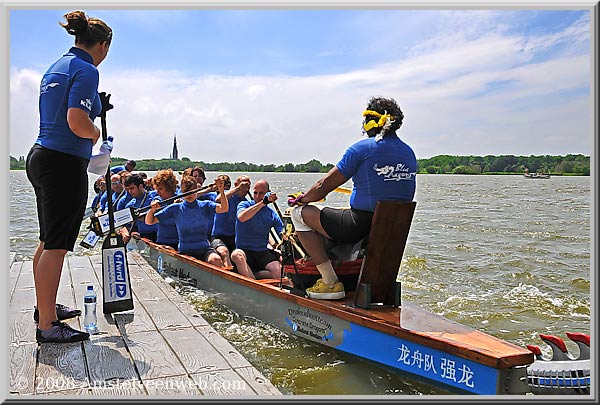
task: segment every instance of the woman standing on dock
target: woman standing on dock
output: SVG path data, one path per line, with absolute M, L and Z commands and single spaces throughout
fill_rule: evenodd
M 49 67 L 41 81 L 39 101 L 40 121 L 39 134 L 27 157 L 26 164 L 27 175 L 35 191 L 40 233 L 40 242 L 34 255 L 33 264 L 37 306 L 34 312 L 34 319 L 38 324 L 36 338 L 38 342 L 68 343 L 89 339 L 89 334 L 75 329 L 59 321 L 80 315 L 82 311 L 55 304 L 64 259 L 67 251 L 72 251 L 82 222 L 88 195 L 87 167 L 94 145 L 102 133 L 93 122 L 94 118 L 105 113 L 108 108 L 108 100 L 98 94 L 99 76 L 97 66 L 106 58 L 112 39 L 112 29 L 100 19 L 89 17 L 82 11 L 74 11 L 63 15 L 67 22 L 59 24 L 71 35 L 75 35 L 75 45 L 65 54 Z M 70 180 L 68 187 L 63 186 L 67 173 Z

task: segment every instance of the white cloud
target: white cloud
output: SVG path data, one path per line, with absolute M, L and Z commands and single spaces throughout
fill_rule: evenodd
M 472 39 L 467 38 L 490 19 L 486 18 L 466 34 L 457 33 L 452 40 L 398 61 L 342 74 L 304 77 L 276 76 L 192 76 L 175 71 L 128 70 L 115 74 L 101 74 L 100 89 L 111 93 L 115 108 L 107 114 L 109 131 L 115 138 L 115 155 L 133 159 L 169 157 L 175 132 L 181 156 L 209 162 L 242 161 L 267 164 L 302 163 L 314 158 L 324 163 L 337 161 L 347 146 L 361 138 L 361 114 L 369 97 L 373 95 L 391 96 L 397 99 L 407 117 L 398 135 L 413 146 L 418 157 L 428 157 L 439 154 L 543 154 L 590 153 L 590 118 L 592 113 L 589 102 L 590 56 L 566 55 L 532 64 L 530 51 L 558 41 L 581 41 L 583 22 L 578 22 L 563 32 L 527 41 L 520 37 L 501 35 L 500 30 Z M 12 68 L 11 73 L 11 155 L 25 155 L 37 135 L 37 94 L 42 71 Z

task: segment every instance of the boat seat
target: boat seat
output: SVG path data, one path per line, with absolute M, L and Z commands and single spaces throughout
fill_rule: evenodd
M 366 253 L 363 260 L 355 294 L 354 305 L 363 308 L 369 308 L 385 306 L 400 307 L 400 283 L 396 281 L 413 217 L 416 202 L 386 201 L 378 201 L 373 215 Z

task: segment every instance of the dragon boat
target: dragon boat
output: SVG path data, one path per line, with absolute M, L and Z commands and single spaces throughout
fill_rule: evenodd
M 360 357 L 457 393 L 489 395 L 520 394 L 590 394 L 590 336 L 582 333 L 566 333 L 579 346 L 578 357 L 569 354 L 563 341 L 559 337 L 540 334 L 540 338 L 553 349 L 552 358 L 545 359 L 540 348 L 534 344 L 524 348 L 432 313 L 401 299 L 401 282 L 396 280 L 415 208 L 416 202 L 379 201 L 377 205 L 368 239 L 351 246 L 331 246 L 328 251 L 346 291 L 346 297 L 339 300 L 309 300 L 304 291 L 318 276 L 315 266 L 305 254 L 299 241 L 295 237 L 288 212 L 282 216 L 287 229 L 277 247 L 283 251 L 282 277 L 275 279 L 251 279 L 229 270 L 209 264 L 143 238 L 133 240 L 138 249 L 158 272 L 177 277 L 200 289 L 219 293 L 219 299 L 225 305 L 243 315 L 252 316 L 293 335 Z

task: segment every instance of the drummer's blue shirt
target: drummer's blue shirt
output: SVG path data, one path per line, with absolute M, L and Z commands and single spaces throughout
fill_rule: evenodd
M 268 206 L 264 206 L 252 218 L 244 222 L 242 222 L 237 218 L 235 228 L 236 235 L 235 242 L 237 247 L 243 250 L 265 251 L 267 248 L 269 233 L 271 227 L 275 228 L 276 232 L 279 234 L 283 231 L 283 224 L 277 213 Z M 237 211 L 236 218 L 244 210 L 256 204 L 255 201 L 242 201 L 237 206 Z
M 417 160 L 413 150 L 405 143 L 396 136 L 388 135 L 376 143 L 374 137 L 361 140 L 350 146 L 335 167 L 347 178 L 352 178 L 354 184 L 350 200 L 350 206 L 356 209 L 373 212 L 378 200 L 389 200 L 412 201 L 414 197 L 416 184 Z
M 237 211 L 237 207 L 240 202 L 245 200 L 245 198 L 238 196 L 235 192 L 228 199 L 229 210 L 225 213 L 216 213 L 214 219 L 214 224 L 212 230 L 212 235 L 229 236 L 235 236 L 235 228 Z
M 212 217 L 214 214 L 217 206 L 216 202 L 195 200 L 191 203 L 186 201 L 170 205 L 155 213 L 155 217 L 161 222 L 164 218 L 174 218 L 176 225 L 179 238 L 178 249 L 181 252 L 194 252 L 203 251 L 210 246 L 207 235 L 212 228 Z
M 38 138 L 35 143 L 47 148 L 88 159 L 90 159 L 93 144 L 91 139 L 81 138 L 71 131 L 67 121 L 67 109 L 72 108 L 79 108 L 86 112 L 92 120 L 101 113 L 101 102 L 98 93 L 99 76 L 91 55 L 79 48 L 72 47 L 69 51 L 48 68 L 41 81 L 39 101 L 40 125 Z
M 156 242 L 160 244 L 169 245 L 173 245 L 178 244 L 179 239 L 176 224 L 175 217 L 162 216 L 157 224 L 157 235 Z M 157 196 L 152 200 L 163 201 L 163 199 Z
M 149 192 L 144 192 L 144 195 L 140 198 L 133 198 L 126 204 L 124 208 L 142 208 L 150 205 L 150 203 L 152 200 L 152 196 Z M 154 232 L 157 230 L 157 224 L 149 225 L 145 224 L 144 217 L 143 216 L 135 220 L 134 228 L 133 226 L 132 228 L 134 231 L 137 227 L 137 231 L 141 234 L 146 234 Z

